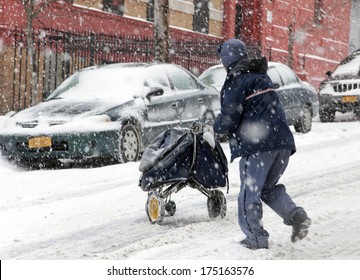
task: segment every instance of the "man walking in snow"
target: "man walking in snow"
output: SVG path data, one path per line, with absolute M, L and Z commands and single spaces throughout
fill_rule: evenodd
M 264 202 L 280 216 L 286 225 L 292 226 L 291 242 L 295 242 L 306 237 L 311 221 L 303 208 L 296 205 L 286 191 L 285 186 L 277 183 L 288 165 L 290 156 L 296 151 L 293 135 L 286 121 L 285 114 L 271 80 L 267 73 L 267 61 L 265 57 L 249 59 L 246 45 L 238 39 L 230 39 L 219 46 L 218 53 L 227 72 L 227 76 L 221 91 L 221 112 L 216 119 L 214 125 L 214 132 L 228 135 L 231 154 L 231 162 L 236 158 L 240 157 L 240 179 L 241 183 L 238 201 L 238 218 L 240 227 L 246 238 L 240 242 L 244 247 L 251 249 L 267 249 L 269 245 L 269 234 L 264 228 L 262 222 L 263 211 L 262 202 Z

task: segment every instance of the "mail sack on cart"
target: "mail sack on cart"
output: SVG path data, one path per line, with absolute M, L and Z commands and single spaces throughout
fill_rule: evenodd
M 194 180 L 206 188 L 215 188 L 228 186 L 228 164 L 227 159 L 219 143 L 207 132 L 195 135 L 188 129 L 178 129 L 174 128 L 165 131 L 159 134 L 144 151 L 140 164 L 139 169 L 142 173 L 139 184 L 143 191 L 147 191 L 165 184 L 180 181 Z

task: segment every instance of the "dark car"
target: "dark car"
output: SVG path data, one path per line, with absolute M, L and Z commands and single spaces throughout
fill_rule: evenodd
M 301 80 L 288 66 L 281 63 L 273 62 L 268 62 L 268 74 L 272 80 L 279 96 L 280 101 L 284 109 L 288 124 L 294 126 L 296 132 L 306 133 L 310 131 L 312 126 L 312 120 L 318 113 L 318 107 L 319 105 L 317 97 L 316 89 L 309 84 Z M 226 71 L 222 64 L 207 68 L 199 77 L 205 84 L 213 86 L 219 91 L 220 91 L 226 77 Z
M 346 113 L 347 112 L 353 112 L 358 119 L 360 119 L 360 49 L 355 51 L 340 62 L 334 72 L 327 72 L 328 78 L 323 81 L 320 85 L 319 92 L 319 101 L 320 105 L 319 112 L 320 121 L 325 122 L 330 122 L 334 121 L 336 112 Z
M 16 113 L 7 120 L 4 126 L 0 131 L 0 150 L 4 156 L 21 161 L 33 162 L 39 162 L 43 165 L 60 160 L 82 160 L 92 158 L 111 158 L 119 162 L 138 161 L 145 146 L 149 144 L 151 140 L 161 132 L 172 127 L 189 127 L 195 121 L 201 118 L 213 119 L 220 109 L 219 95 L 215 89 L 204 84 L 189 72 L 179 66 L 171 64 L 141 63 L 120 63 L 87 68 L 75 73 L 63 82 L 44 102 Z

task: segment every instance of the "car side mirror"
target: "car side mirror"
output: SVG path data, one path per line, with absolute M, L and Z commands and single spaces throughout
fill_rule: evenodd
M 151 86 L 150 91 L 146 96 L 146 97 L 150 102 L 150 98 L 154 96 L 160 96 L 164 94 L 164 92 L 163 88 L 157 87 L 152 87 Z
M 327 78 L 330 78 L 332 74 L 332 71 L 327 71 L 325 74 Z
M 276 89 L 280 88 L 280 85 L 277 83 L 273 83 L 274 88 Z

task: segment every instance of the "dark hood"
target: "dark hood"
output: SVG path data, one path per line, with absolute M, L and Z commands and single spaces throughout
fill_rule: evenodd
M 231 70 L 230 69 L 229 75 L 234 75 L 235 73 L 242 72 L 249 72 L 266 73 L 268 68 L 268 63 L 266 57 L 262 57 L 258 58 L 248 58 L 241 60 L 237 63 L 234 66 Z
M 218 46 L 218 55 L 220 56 L 222 63 L 227 71 L 229 71 L 236 62 L 246 59 L 248 57 L 248 53 L 246 45 L 241 40 L 235 39 L 230 39 Z

